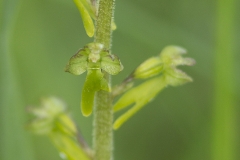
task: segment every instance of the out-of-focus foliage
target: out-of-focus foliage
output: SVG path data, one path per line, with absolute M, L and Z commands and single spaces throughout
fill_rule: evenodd
M 193 67 L 182 67 L 195 81 L 184 86 L 174 88 L 170 87 L 162 92 L 146 107 L 120 129 L 115 132 L 115 160 L 144 160 L 148 159 L 185 160 L 210 160 L 211 150 L 212 109 L 214 93 L 214 48 L 216 25 L 216 1 L 202 0 L 203 1 L 181 0 L 177 1 L 173 0 L 141 0 L 131 1 L 116 1 L 115 21 L 118 27 L 113 33 L 113 45 L 112 52 L 120 57 L 125 69 L 112 79 L 114 84 L 120 83 L 124 79 L 141 63 L 148 58 L 157 54 L 164 47 L 171 44 L 181 46 L 187 49 L 189 53 L 198 63 Z M 74 77 L 64 72 L 66 61 L 82 46 L 92 41 L 86 34 L 77 9 L 72 1 L 60 0 L 21 0 L 17 7 L 18 11 L 15 17 L 16 22 L 11 30 L 11 52 L 12 66 L 11 73 L 14 77 L 0 84 L 1 88 L 10 84 L 14 81 L 18 89 L 7 93 L 1 92 L 1 97 L 8 97 L 14 105 L 8 106 L 1 102 L 0 119 L 0 127 L 6 126 L 12 135 L 6 135 L 1 128 L 1 140 L 8 142 L 13 137 L 21 139 L 20 130 L 24 126 L 23 119 L 27 119 L 24 109 L 29 104 L 37 104 L 40 96 L 57 95 L 67 103 L 72 114 L 87 141 L 91 143 L 92 122 L 90 118 L 83 117 L 79 108 L 79 101 L 83 84 L 85 80 L 85 76 Z M 29 136 L 27 132 L 21 130 L 21 133 L 26 134 L 33 147 L 31 153 L 39 160 L 45 159 L 60 160 L 58 152 L 45 137 Z M 239 64 L 240 54 L 235 54 L 235 81 L 240 82 Z M 237 92 L 233 95 L 237 102 L 236 106 L 240 106 L 239 96 L 240 92 L 240 86 L 238 82 L 235 88 Z M 1 67 L 1 79 L 8 75 L 7 68 L 10 66 Z M 235 29 L 236 45 L 240 40 L 240 30 Z M 8 150 L 25 147 L 24 143 L 18 146 L 10 145 Z M 238 19 L 240 12 L 236 13 L 236 27 L 240 29 L 240 23 Z M 13 160 L 18 159 L 18 152 L 14 152 L 13 156 Z M 0 160 L 2 153 L 6 146 L 0 146 Z M 239 45 L 235 47 L 235 52 L 240 53 Z M 2 10 L 4 2 L 0 0 L 0 7 Z M 4 62 L 2 55 L 0 52 L 0 61 Z M 236 6 L 239 11 L 239 1 Z M 239 109 L 235 112 L 239 116 Z M 12 116 L 6 117 L 10 112 Z M 18 103 L 19 97 L 22 103 Z M 8 125 L 11 121 L 13 125 Z M 236 129 L 239 134 L 239 128 Z M 240 143 L 236 138 L 236 142 Z M 0 24 L 2 25 L 2 18 Z
M 36 134 L 48 136 L 52 142 L 58 150 L 61 158 L 69 160 L 90 160 L 91 155 L 92 154 L 88 155 L 90 149 L 86 147 L 85 142 L 82 146 L 79 139 L 79 134 L 75 125 L 73 121 L 68 114 L 66 109 L 66 105 L 59 99 L 54 97 L 49 97 L 51 98 L 46 98 L 42 100 L 42 106 L 38 107 L 31 107 L 27 110 L 34 115 L 34 117 L 31 122 L 27 125 L 27 129 L 31 131 Z

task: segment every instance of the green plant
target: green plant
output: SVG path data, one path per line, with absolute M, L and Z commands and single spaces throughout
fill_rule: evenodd
M 158 93 L 167 86 L 177 86 L 193 80 L 186 74 L 176 67 L 180 65 L 192 65 L 196 62 L 190 58 L 185 58 L 181 55 L 187 52 L 183 48 L 175 46 L 169 46 L 163 49 L 160 55 L 155 57 L 149 58 L 140 65 L 120 84 L 112 88 L 110 75 L 117 75 L 123 68 L 119 58 L 111 53 L 111 35 L 116 26 L 113 20 L 114 4 L 114 0 L 102 0 L 98 1 L 82 0 L 74 0 L 81 14 L 84 26 L 89 37 L 94 36 L 94 42 L 87 44 L 74 55 L 70 59 L 66 67 L 66 71 L 78 76 L 87 70 L 87 75 L 82 92 L 81 105 L 81 109 L 84 116 L 89 116 L 93 112 L 94 119 L 93 142 L 93 151 L 83 141 L 79 141 L 79 134 L 73 122 L 69 117 L 65 108 L 62 102 L 55 98 L 48 98 L 44 100 L 41 108 L 33 109 L 28 110 L 37 117 L 28 125 L 29 129 L 38 134 L 48 135 L 63 157 L 72 160 L 76 160 L 80 159 L 87 160 L 91 159 L 98 160 L 109 160 L 113 159 L 113 129 L 117 129 L 140 109 L 145 105 L 155 98 Z M 113 123 L 113 113 L 125 108 L 134 103 L 135 105 L 121 116 Z M 144 79 L 143 83 L 134 88 L 134 82 L 138 79 Z M 116 104 L 112 105 L 114 98 L 122 94 Z M 96 30 L 92 20 L 96 20 Z

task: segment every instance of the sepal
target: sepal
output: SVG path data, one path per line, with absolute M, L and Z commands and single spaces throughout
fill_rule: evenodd
M 101 58 L 101 68 L 108 73 L 112 75 L 116 75 L 117 74 L 124 69 L 123 68 L 123 67 L 121 63 L 119 58 L 115 55 L 111 54 L 112 55 L 107 55 Z
M 79 75 L 83 73 L 87 70 L 88 61 L 86 60 L 88 60 L 88 56 L 85 51 L 85 49 L 82 49 L 78 51 L 75 55 L 71 57 L 65 69 L 65 71 L 75 75 Z

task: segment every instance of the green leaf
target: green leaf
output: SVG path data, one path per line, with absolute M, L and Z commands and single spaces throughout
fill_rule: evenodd
M 107 72 L 108 73 L 112 75 L 116 75 L 117 74 L 124 69 L 123 68 L 123 67 L 121 63 L 119 58 L 115 55 L 111 54 L 112 55 L 108 55 L 101 58 L 101 68 Z
M 74 0 L 75 3 L 81 15 L 83 21 L 84 27 L 88 36 L 91 37 L 93 37 L 95 30 L 95 28 L 92 18 L 91 18 L 89 10 L 88 11 L 87 7 L 85 7 L 82 1 L 83 0 Z
M 79 52 L 75 54 L 75 55 L 71 57 L 65 69 L 65 71 L 71 73 L 75 75 L 79 75 L 83 73 L 87 70 L 87 66 L 88 62 L 87 63 L 88 57 L 84 49 L 82 49 L 78 51 Z
M 103 78 L 103 74 L 100 69 L 96 68 L 97 69 L 91 68 L 93 69 L 88 69 L 88 73 L 84 85 L 82 93 L 81 108 L 82 112 L 84 116 L 89 116 L 92 112 L 94 100 L 95 91 L 96 92 L 102 89 L 103 90 L 109 91 L 110 90 L 110 86 L 109 88 L 107 81 Z
M 114 106 L 114 112 L 118 111 L 125 108 L 133 103 L 135 103 L 135 105 L 129 110 L 117 119 L 114 123 L 113 129 L 117 129 L 126 121 L 132 116 L 140 109 L 146 104 L 152 100 L 157 94 L 158 93 L 167 85 L 165 82 L 164 78 L 160 76 L 149 80 L 136 87 L 131 89 L 127 92 L 118 100 Z

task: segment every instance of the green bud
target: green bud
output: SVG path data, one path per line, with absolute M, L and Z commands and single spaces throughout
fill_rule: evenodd
M 119 58 L 115 55 L 111 54 L 112 55 L 108 55 L 101 58 L 101 68 L 107 72 L 108 73 L 112 75 L 116 75 L 117 74 L 124 69 L 123 68 L 123 67 L 121 63 Z
M 93 12 L 88 5 L 90 4 L 85 1 L 87 0 L 74 0 L 74 2 L 76 5 L 81 15 L 84 26 L 85 29 L 87 34 L 89 37 L 93 37 L 95 31 L 95 27 L 92 19 L 90 15 L 94 15 L 90 13 Z
M 150 58 L 145 61 L 138 67 L 137 68 L 134 72 L 133 75 L 134 78 L 140 79 L 144 79 L 149 78 L 153 76 L 158 75 L 163 69 L 163 64 L 160 59 L 159 57 L 153 57 L 151 58 Z
M 85 49 L 82 49 L 78 51 L 75 55 L 71 57 L 65 69 L 65 71 L 71 73 L 75 75 L 79 75 L 83 73 L 87 70 L 87 66 L 88 62 L 87 63 L 88 57 Z

